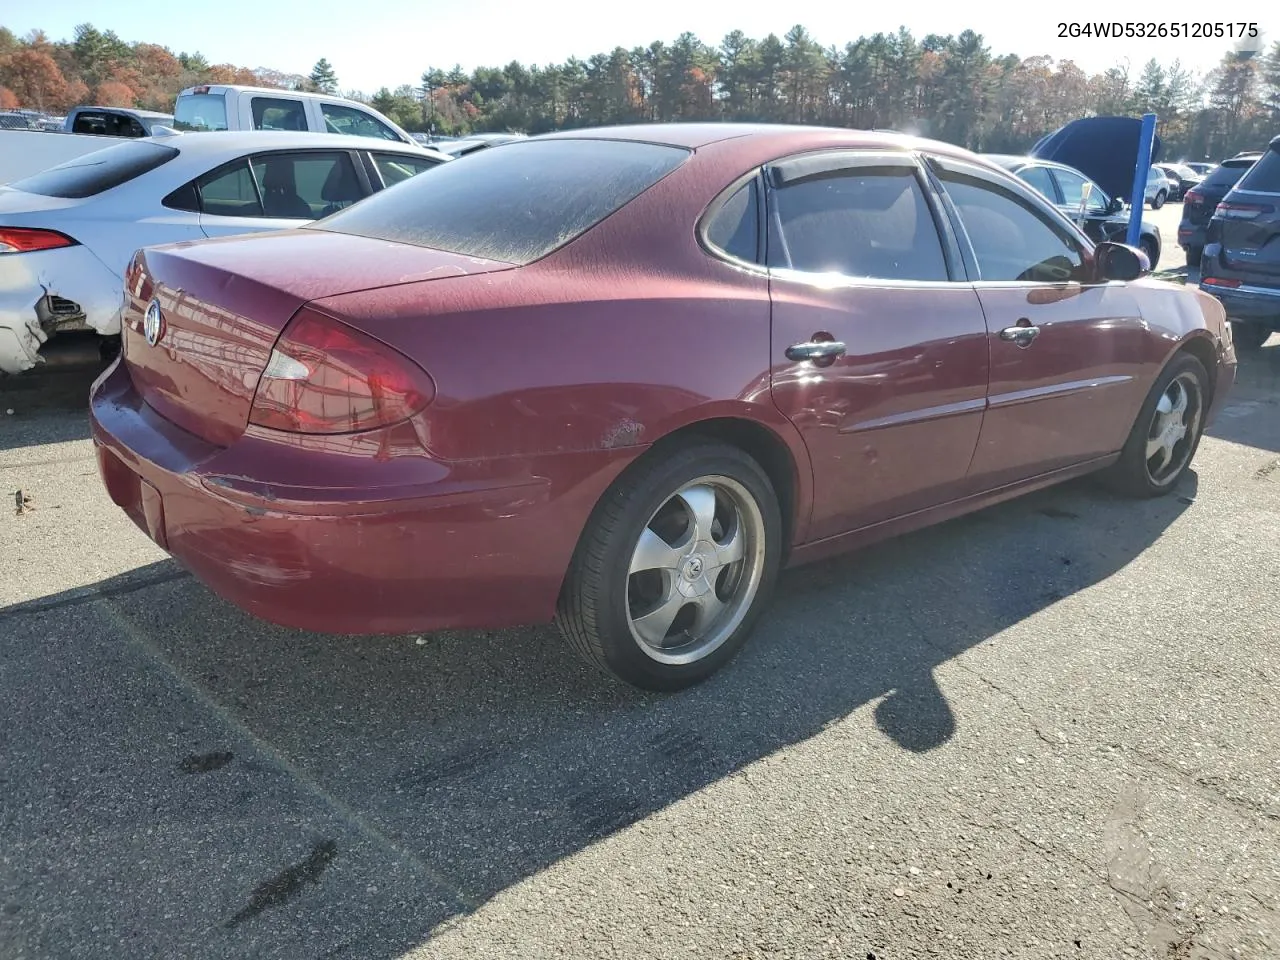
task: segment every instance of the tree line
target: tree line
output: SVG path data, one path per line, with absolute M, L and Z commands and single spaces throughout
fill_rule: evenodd
M 690 33 L 629 50 L 622 48 L 558 64 L 424 70 L 419 86 L 384 87 L 370 96 L 348 89 L 344 94 L 369 103 L 405 128 L 454 135 L 477 131 L 510 131 L 534 134 L 560 129 L 618 123 L 719 120 L 807 123 L 908 131 L 988 152 L 1021 151 L 1060 125 L 1080 116 L 1157 113 L 1167 158 L 1212 159 L 1261 146 L 1280 131 L 1280 41 L 1263 54 L 1229 51 L 1208 75 L 1196 76 L 1176 61 L 1167 65 L 1151 60 L 1135 73 L 1123 65 L 1090 76 L 1070 60 L 995 54 L 974 31 L 918 38 L 906 29 L 859 38 L 839 47 L 822 45 L 798 24 L 784 35 L 755 39 L 735 30 L 713 47 Z M 0 26 L 0 108 L 18 105 L 57 110 L 88 102 L 169 110 L 180 88 L 202 82 L 236 82 L 295 89 L 338 90 L 338 76 L 325 58 L 307 76 L 209 63 L 200 53 L 177 53 L 156 44 L 129 43 L 84 23 L 71 40 L 52 42 L 40 31 L 19 39 Z

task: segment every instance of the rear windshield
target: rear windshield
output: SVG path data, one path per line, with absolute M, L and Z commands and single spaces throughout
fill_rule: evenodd
M 221 95 L 203 94 L 190 94 L 177 98 L 174 115 L 174 128 L 182 131 L 219 131 L 228 129 L 225 97 Z
M 581 139 L 510 142 L 438 166 L 428 176 L 411 178 L 315 224 L 312 228 L 418 245 L 516 264 L 527 264 L 566 244 L 656 183 L 691 155 L 687 149 L 636 142 Z
M 1245 176 L 1237 184 L 1238 189 L 1257 192 L 1280 193 L 1280 151 L 1273 149 L 1266 152 L 1247 172 Z
M 1226 161 L 1211 171 L 1204 179 L 1203 186 L 1208 187 L 1225 186 L 1230 187 L 1238 181 L 1250 167 L 1251 162 L 1242 162 Z
M 13 182 L 7 186 L 29 193 L 61 198 L 84 198 L 96 195 L 125 183 L 160 166 L 178 155 L 178 149 L 140 140 L 118 144 L 85 155 L 24 179 Z

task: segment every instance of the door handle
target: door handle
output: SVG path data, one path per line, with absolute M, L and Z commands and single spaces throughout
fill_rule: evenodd
M 794 344 L 786 349 L 785 354 L 788 359 L 796 362 L 829 359 L 833 359 L 843 356 L 846 352 L 846 344 L 838 341 L 809 341 L 804 343 Z
M 1012 326 L 1001 330 L 999 335 L 1002 340 L 1015 342 L 1019 347 L 1028 347 L 1040 333 L 1040 328 L 1036 326 Z

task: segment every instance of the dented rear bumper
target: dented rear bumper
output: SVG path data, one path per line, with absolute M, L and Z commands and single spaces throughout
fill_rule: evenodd
M 86 246 L 76 246 L 44 251 L 0 255 L 0 372 L 8 374 L 22 373 L 41 363 L 40 350 L 60 328 L 87 329 L 107 337 L 119 334 L 121 308 L 123 300 L 122 280 L 108 269 Z

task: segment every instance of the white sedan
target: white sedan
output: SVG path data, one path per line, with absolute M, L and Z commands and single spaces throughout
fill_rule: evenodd
M 40 363 L 46 343 L 59 331 L 88 330 L 112 339 L 119 334 L 123 274 L 135 250 L 152 245 L 302 226 L 452 158 L 432 149 L 384 140 L 333 134 L 255 131 L 174 134 L 124 141 L 0 188 L 0 372 L 15 375 Z

